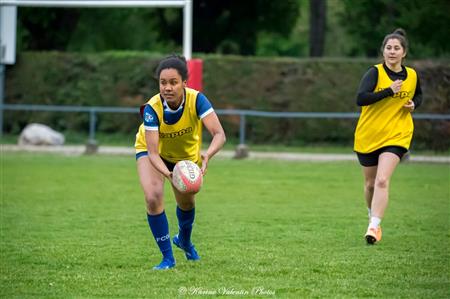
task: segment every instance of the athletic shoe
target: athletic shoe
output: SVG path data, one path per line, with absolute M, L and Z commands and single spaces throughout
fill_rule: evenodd
M 153 267 L 153 270 L 164 270 L 172 268 L 175 266 L 175 261 L 174 259 L 170 259 L 164 258 L 159 265 Z
M 182 244 L 177 234 L 173 238 L 173 244 L 177 247 L 183 250 L 188 261 L 189 260 L 199 260 L 200 258 L 200 257 L 195 249 L 194 245 L 191 243 L 190 245 L 186 246 L 182 245 Z
M 379 226 L 375 229 L 376 228 L 368 228 L 367 233 L 366 231 L 365 237 L 367 244 L 371 244 L 372 245 L 380 241 L 382 237 L 382 233 L 381 226 Z

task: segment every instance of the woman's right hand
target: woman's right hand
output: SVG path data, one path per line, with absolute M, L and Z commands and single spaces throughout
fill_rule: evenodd
M 165 178 L 166 177 L 171 183 L 173 179 L 173 172 L 169 172 L 168 174 L 164 174 Z
M 394 94 L 400 91 L 403 81 L 401 80 L 395 80 L 391 85 L 390 87 L 391 89 L 394 93 Z

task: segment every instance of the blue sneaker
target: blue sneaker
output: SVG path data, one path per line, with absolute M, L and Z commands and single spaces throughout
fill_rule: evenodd
M 177 247 L 183 250 L 188 261 L 189 260 L 199 260 L 200 258 L 200 257 L 195 249 L 194 245 L 192 243 L 188 246 L 184 246 L 182 245 L 178 236 L 179 235 L 175 235 L 173 238 L 173 244 Z
M 175 261 L 174 259 L 170 259 L 164 258 L 159 265 L 153 267 L 153 270 L 164 270 L 172 268 L 175 266 Z

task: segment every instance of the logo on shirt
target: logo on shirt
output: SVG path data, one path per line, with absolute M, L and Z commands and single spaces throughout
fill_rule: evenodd
M 181 131 L 166 133 L 160 133 L 159 136 L 161 138 L 173 138 L 182 136 L 189 133 L 192 133 L 193 129 L 192 127 L 188 127 L 184 129 L 179 130 Z
M 153 121 L 154 118 L 153 117 L 150 113 L 146 112 L 144 116 L 144 120 L 147 122 Z
M 401 91 L 396 93 L 391 97 L 396 98 L 398 98 L 403 99 L 409 97 L 410 93 L 411 92 L 405 91 Z
M 400 91 L 396 93 L 392 96 L 392 98 L 396 98 L 403 99 L 409 97 L 412 91 Z M 378 92 L 383 90 L 385 89 L 380 87 L 376 89 L 375 92 Z

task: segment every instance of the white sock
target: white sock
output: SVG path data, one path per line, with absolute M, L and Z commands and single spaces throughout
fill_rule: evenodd
M 372 209 L 368 208 L 368 216 L 370 220 L 371 214 L 371 210 Z
M 376 228 L 380 225 L 381 221 L 381 219 L 377 217 L 371 217 L 370 219 L 369 228 Z

